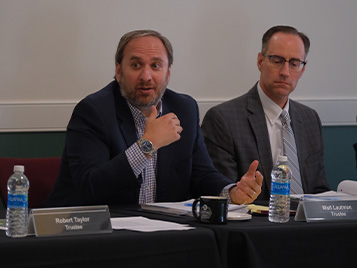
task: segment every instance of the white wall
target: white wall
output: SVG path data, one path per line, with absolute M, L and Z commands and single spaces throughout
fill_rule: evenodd
M 174 46 L 174 63 L 169 87 L 177 91 L 190 94 L 198 100 L 203 114 L 209 106 L 245 93 L 258 80 L 259 74 L 256 65 L 257 54 L 260 49 L 262 35 L 269 27 L 279 24 L 291 25 L 310 36 L 311 48 L 306 69 L 292 97 L 310 105 L 318 111 L 325 125 L 345 125 L 356 124 L 357 104 L 356 77 L 357 49 L 356 20 L 357 1 L 351 0 L 302 0 L 298 1 L 278 0 L 141 0 L 0 0 L 0 131 L 19 131 L 64 130 L 75 103 L 90 93 L 98 90 L 111 81 L 114 73 L 114 55 L 119 38 L 126 32 L 136 29 L 148 28 L 157 30 L 169 38 Z

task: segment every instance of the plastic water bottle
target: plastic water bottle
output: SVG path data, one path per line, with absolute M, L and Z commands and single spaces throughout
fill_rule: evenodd
M 28 232 L 28 196 L 29 182 L 27 178 L 24 174 L 24 166 L 18 165 L 14 165 L 14 173 L 9 179 L 7 184 L 8 194 L 7 210 L 6 221 L 6 235 L 10 237 L 25 237 Z
M 287 161 L 288 161 L 286 156 L 279 156 L 277 164 L 274 167 L 271 173 L 271 192 L 269 206 L 269 221 L 273 222 L 282 223 L 288 222 L 290 217 L 290 180 L 292 175 L 291 171 L 287 165 Z

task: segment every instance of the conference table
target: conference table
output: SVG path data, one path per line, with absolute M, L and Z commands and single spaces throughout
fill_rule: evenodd
M 231 221 L 223 225 L 202 224 L 190 216 L 179 216 L 165 215 L 141 210 L 139 206 L 117 206 L 110 208 L 111 217 L 134 216 L 143 216 L 148 218 L 188 224 L 197 228 L 193 230 L 181 231 L 167 231 L 147 233 L 124 230 L 115 230 L 109 234 L 98 234 L 78 236 L 50 237 L 41 238 L 32 236 L 20 239 L 7 238 L 4 231 L 0 235 L 0 251 L 2 256 L 6 256 L 2 261 L 1 267 L 219 267 L 331 267 L 355 267 L 357 263 L 357 252 L 355 244 L 357 239 L 357 221 L 319 222 L 296 222 L 292 216 L 288 223 L 283 224 L 271 223 L 265 215 L 253 215 L 252 220 L 238 221 Z
M 215 268 L 221 266 L 214 232 L 208 228 L 199 227 L 192 230 L 180 231 L 140 232 L 125 230 L 115 230 L 111 233 L 103 234 L 45 237 L 30 236 L 23 238 L 10 238 L 6 236 L 5 231 L 0 231 L 0 244 L 1 268 L 10 267 L 38 267 L 85 268 L 90 267 L 161 267 L 165 268 L 172 267 L 206 267 Z M 126 215 L 121 213 L 120 209 L 111 212 L 111 217 L 121 217 Z M 0 216 L 4 219 L 5 212 L 1 211 Z
M 165 220 L 181 223 L 187 223 L 198 228 L 206 228 L 214 231 L 217 242 L 220 259 L 222 267 L 265 268 L 276 267 L 357 267 L 357 221 L 313 222 L 298 222 L 294 220 L 294 216 L 291 216 L 288 223 L 273 223 L 269 222 L 267 215 L 253 215 L 251 220 L 239 221 L 228 221 L 228 223 L 223 225 L 216 225 L 201 223 L 191 217 L 177 217 L 162 215 L 155 215 L 154 218 L 159 218 Z M 138 211 L 132 210 L 123 210 L 123 213 L 130 215 L 137 215 Z M 140 215 L 147 217 L 153 217 L 153 214 L 145 211 L 139 211 Z

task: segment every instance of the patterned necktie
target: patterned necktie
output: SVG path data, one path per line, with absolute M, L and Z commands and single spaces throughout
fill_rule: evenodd
M 288 164 L 292 172 L 291 189 L 291 194 L 303 194 L 299 165 L 297 154 L 296 145 L 294 137 L 294 134 L 290 125 L 290 118 L 288 113 L 284 109 L 280 115 L 280 119 L 282 123 L 283 129 L 283 149 L 284 153 L 288 158 Z

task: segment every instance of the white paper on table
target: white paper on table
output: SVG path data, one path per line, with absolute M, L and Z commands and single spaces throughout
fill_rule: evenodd
M 304 198 L 311 201 L 312 200 L 356 200 L 357 198 L 357 196 L 355 195 L 345 194 L 347 193 L 333 191 L 331 190 L 332 191 L 327 191 L 322 193 L 314 194 L 294 194 L 290 195 L 291 200 L 295 201 L 299 201 Z
M 173 230 L 190 230 L 195 228 L 187 225 L 170 222 L 158 220 L 154 220 L 139 216 L 137 217 L 125 217 L 111 218 L 112 229 L 124 229 L 145 232 L 164 231 Z

